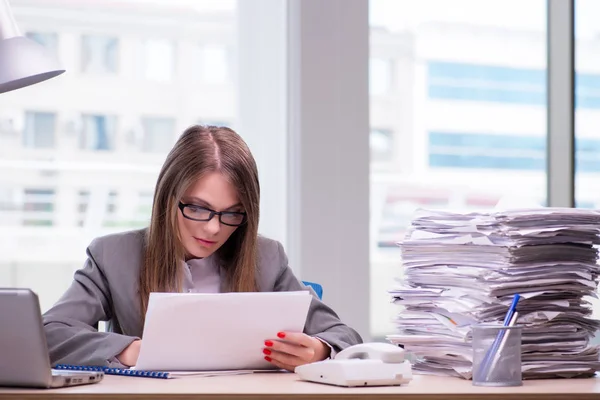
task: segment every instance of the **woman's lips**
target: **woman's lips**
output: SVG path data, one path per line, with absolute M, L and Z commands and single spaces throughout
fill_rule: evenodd
M 216 244 L 216 241 L 212 241 L 199 238 L 195 237 L 193 238 L 199 243 L 203 245 L 208 247 L 213 245 Z

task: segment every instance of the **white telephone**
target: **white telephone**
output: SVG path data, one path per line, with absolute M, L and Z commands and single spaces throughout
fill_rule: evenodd
M 301 379 L 309 381 L 340 386 L 385 386 L 407 384 L 412 380 L 412 370 L 410 362 L 404 359 L 404 350 L 397 346 L 386 343 L 366 343 L 352 346 L 345 349 L 336 355 L 333 359 L 317 362 L 296 367 L 295 371 Z

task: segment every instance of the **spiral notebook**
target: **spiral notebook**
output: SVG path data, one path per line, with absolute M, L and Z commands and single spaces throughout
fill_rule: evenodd
M 102 366 L 83 366 L 59 364 L 53 367 L 53 369 L 58 370 L 90 371 L 94 371 L 101 372 L 108 375 L 118 375 L 140 377 L 152 378 L 167 379 L 174 377 L 168 372 L 148 371 L 129 369 L 114 368 Z
M 245 370 L 230 370 L 208 371 L 179 371 L 167 372 L 155 371 L 137 370 L 134 368 L 130 369 L 114 368 L 102 366 L 83 366 L 60 364 L 52 368 L 58 370 L 89 371 L 103 372 L 107 375 L 115 375 L 152 378 L 164 379 L 181 378 L 195 376 L 202 376 L 207 377 L 212 376 L 233 375 L 254 373 L 259 371 Z

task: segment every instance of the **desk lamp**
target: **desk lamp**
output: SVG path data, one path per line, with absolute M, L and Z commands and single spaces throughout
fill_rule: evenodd
M 8 0 L 0 0 L 0 94 L 38 83 L 62 74 L 65 70 L 61 68 L 58 62 L 46 48 L 34 41 L 22 35 L 12 14 Z

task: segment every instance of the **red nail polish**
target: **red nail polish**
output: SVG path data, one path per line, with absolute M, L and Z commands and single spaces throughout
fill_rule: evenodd
M 265 346 L 270 347 L 274 346 L 273 345 L 273 342 L 269 340 L 267 340 L 264 342 Z
M 278 332 L 277 335 L 279 338 L 285 338 L 285 333 L 283 332 Z
M 271 362 L 271 358 L 267 356 L 265 356 L 264 359 L 269 362 Z
M 263 349 L 263 353 L 267 355 L 270 355 L 271 354 L 271 350 L 267 349 Z

